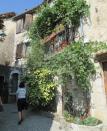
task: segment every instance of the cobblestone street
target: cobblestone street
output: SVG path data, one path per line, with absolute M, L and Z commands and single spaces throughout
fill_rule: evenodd
M 11 104 L 8 104 L 4 105 L 4 112 L 1 113 L 0 111 L 0 131 L 64 131 L 60 128 L 60 124 L 57 121 L 53 120 L 50 118 L 43 116 L 40 115 L 36 113 L 32 112 L 30 112 L 30 111 L 26 113 L 26 117 L 22 124 L 20 125 L 18 125 L 18 116 L 17 112 L 16 105 Z

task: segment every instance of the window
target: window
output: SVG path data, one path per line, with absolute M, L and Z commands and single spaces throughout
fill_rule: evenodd
M 29 42 L 27 43 L 22 43 L 17 45 L 16 54 L 16 59 L 26 58 L 29 54 L 30 50 L 30 43 Z
M 54 39 L 52 39 L 48 42 L 45 44 L 45 54 L 49 54 L 54 53 L 61 50 L 62 49 L 68 44 L 68 40 L 67 42 L 65 31 L 64 31 L 60 33 L 55 36 Z
M 6 35 L 3 30 L 0 30 L 0 41 L 3 41 L 5 39 Z
M 16 23 L 16 32 L 17 34 L 22 32 L 23 28 L 23 19 L 19 19 Z
M 27 14 L 25 15 L 24 28 L 25 30 L 28 29 L 32 22 L 33 18 L 32 14 Z
M 17 45 L 16 54 L 16 59 L 21 59 L 22 57 L 23 47 L 23 43 Z
M 10 92 L 8 93 L 15 93 L 17 89 L 18 85 L 18 74 L 17 73 L 13 73 L 12 76 L 12 77 L 10 81 L 10 86 L 11 84 L 10 88 Z
M 31 14 L 25 14 L 23 17 L 16 22 L 16 34 L 23 32 L 23 31 L 28 29 L 31 24 L 33 19 L 33 15 Z

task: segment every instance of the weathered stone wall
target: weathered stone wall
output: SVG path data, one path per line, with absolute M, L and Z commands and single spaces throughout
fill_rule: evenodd
M 94 41 L 92 40 L 97 41 L 95 40 L 100 41 L 107 41 L 107 33 L 106 35 L 107 29 L 107 13 L 106 15 L 107 11 L 107 1 L 105 0 L 87 0 L 90 6 L 90 16 L 88 20 L 88 23 L 84 22 L 85 23 L 83 28 L 84 34 L 85 39 L 91 40 Z
M 9 66 L 10 64 L 10 67 L 13 61 L 13 56 L 14 48 L 15 34 L 15 23 L 11 21 L 13 20 L 10 19 L 9 20 L 5 20 L 4 22 L 5 28 L 5 32 L 6 36 L 4 41 L 2 42 L 0 42 L 0 64 L 5 65 L 8 61 Z
M 105 0 L 87 0 L 90 6 L 90 15 L 87 19 L 87 22 L 84 21 L 82 25 L 82 34 L 84 38 L 84 42 L 95 41 L 107 41 L 107 1 Z M 103 70 L 101 65 L 99 64 L 101 63 L 95 63 L 96 68 L 97 72 L 96 78 L 93 80 L 92 81 L 92 86 L 91 101 L 91 114 L 97 118 L 101 119 L 103 122 L 107 124 L 107 101 L 105 91 L 104 85 Z
M 92 116 L 94 116 L 99 119 L 102 120 L 106 125 L 107 123 L 107 101 L 105 91 L 104 85 L 104 81 L 102 67 L 99 63 L 96 63 L 95 65 L 97 69 L 97 71 L 96 78 L 92 81 L 92 85 L 93 89 L 92 87 L 91 100 L 91 112 Z

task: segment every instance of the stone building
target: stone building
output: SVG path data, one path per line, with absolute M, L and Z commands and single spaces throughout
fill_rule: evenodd
M 16 15 L 15 14 L 14 12 L 10 12 L 8 13 L 2 14 L 0 15 L 4 22 L 5 28 L 4 26 L 4 30 L 0 30 L 0 82 L 1 80 L 0 85 L 1 85 L 0 87 L 3 88 L 4 92 L 3 90 L 3 95 L 5 100 L 3 101 L 7 101 L 6 99 L 8 98 L 7 94 L 9 89 L 10 83 L 9 85 L 10 75 L 11 71 L 13 67 L 12 68 L 13 59 L 14 49 L 15 33 L 15 22 L 13 22 L 12 17 Z M 8 87 L 2 87 L 4 82 L 7 82 L 8 83 Z M 6 94 L 4 93 L 7 92 Z
M 1 34 L 0 49 L 0 66 L 1 64 L 0 71 L 0 80 L 1 78 L 4 83 L 6 81 L 8 84 L 8 88 L 7 90 L 9 98 L 8 101 L 11 102 L 15 100 L 15 94 L 22 74 L 25 69 L 27 55 L 28 55 L 30 50 L 30 46 L 29 45 L 30 41 L 27 35 L 27 31 L 33 20 L 36 16 L 35 10 L 39 8 L 40 6 L 40 5 L 36 7 L 31 9 L 32 10 L 24 10 L 26 11 L 22 13 L 18 15 L 17 15 L 14 13 L 13 12 L 2 14 L 1 15 L 4 21 L 4 25 L 5 27 L 3 31 L 1 31 L 0 36 Z
M 91 98 L 91 107 L 90 111 L 91 115 L 97 118 L 102 120 L 106 125 L 107 123 L 107 84 L 107 52 L 96 52 L 94 60 L 96 59 L 95 64 L 96 70 L 97 72 L 96 77 L 95 79 L 91 81 L 92 85 Z M 96 41 L 107 42 L 107 27 L 106 29 L 107 23 L 107 18 L 106 14 L 107 10 L 107 1 L 101 0 L 86 0 L 87 2 L 90 6 L 90 14 L 88 18 L 87 17 L 87 21 L 85 20 L 80 20 L 80 25 L 78 34 L 78 38 L 83 38 L 84 42 L 85 43 L 86 43 L 90 41 Z M 48 53 L 55 53 L 53 52 L 58 51 L 61 49 L 62 49 L 62 44 L 65 38 L 63 36 L 63 39 L 61 38 L 64 33 L 62 29 L 61 31 L 55 34 L 51 34 L 47 39 Z M 60 99 L 59 104 L 60 112 L 61 110 L 61 108 L 60 108 L 62 105 Z M 60 87 L 59 94 L 60 95 L 62 95 L 62 92 Z M 52 44 L 49 46 L 50 42 Z M 67 44 L 66 42 L 65 45 Z M 82 98 L 81 95 L 80 97 Z M 53 42 L 54 41 L 56 42 Z
M 96 117 L 102 120 L 106 123 L 107 123 L 107 115 L 106 117 L 107 111 L 107 52 L 97 52 L 95 56 L 95 60 L 97 57 L 97 62 L 96 60 L 95 64 L 97 71 L 96 79 L 93 81 L 92 82 L 92 86 L 93 86 L 92 90 L 91 99 L 91 114 Z M 107 14 L 106 16 L 107 8 L 107 1 L 105 0 L 87 0 L 87 1 L 90 6 L 90 15 L 88 19 L 88 23 L 83 22 L 82 27 L 82 34 L 85 42 L 94 41 L 98 41 L 107 42 L 107 27 L 106 29 L 107 23 Z
M 0 73 L 0 79 L 7 80 L 9 84 L 9 95 L 13 96 L 17 88 L 18 83 L 20 80 L 21 73 L 22 73 L 25 67 L 26 62 L 26 58 L 30 50 L 30 46 L 29 45 L 30 41 L 27 35 L 27 30 L 36 16 L 35 9 L 39 9 L 39 6 L 29 10 L 27 10 L 21 14 L 4 19 L 5 29 L 6 29 L 4 33 L 6 34 L 5 40 L 2 42 L 0 42 L 0 62 L 1 66 Z M 82 37 L 84 40 L 84 42 L 95 41 L 102 41 L 106 42 L 107 40 L 107 27 L 106 29 L 107 23 L 106 25 L 107 19 L 106 13 L 107 11 L 107 1 L 103 0 L 87 0 L 87 1 L 90 6 L 90 15 L 87 19 L 87 23 L 83 20 L 81 20 L 81 24 L 79 31 L 79 37 Z M 99 52 L 94 56 L 98 59 L 97 60 L 95 64 L 97 71 L 96 79 L 92 81 L 93 91 L 92 89 L 91 98 L 91 112 L 92 116 L 94 116 L 102 120 L 106 123 L 107 123 L 107 116 L 106 118 L 107 112 L 107 52 Z M 57 33 L 55 34 L 51 34 L 45 41 L 47 42 L 48 50 L 46 50 L 46 52 L 51 53 L 61 50 L 63 47 L 67 45 L 67 42 L 65 37 L 63 37 L 64 33 L 65 33 L 63 28 L 61 27 Z M 59 96 L 58 101 L 59 99 L 58 111 L 61 112 L 62 108 L 62 93 L 60 85 L 59 88 Z M 55 43 L 50 45 L 50 44 L 53 39 L 56 41 Z M 3 72 L 4 68 L 7 69 L 7 73 Z M 8 74 L 7 76 L 4 74 Z

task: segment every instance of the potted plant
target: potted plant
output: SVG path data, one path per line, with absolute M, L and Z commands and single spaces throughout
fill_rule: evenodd
M 69 114 L 70 113 L 65 112 L 64 115 L 66 122 L 65 121 L 66 125 L 65 127 L 67 131 L 72 131 L 70 130 L 75 131 L 102 131 L 103 129 L 103 125 L 101 120 L 99 120 L 96 118 L 89 116 L 86 118 L 82 119 L 78 117 L 74 117 Z

